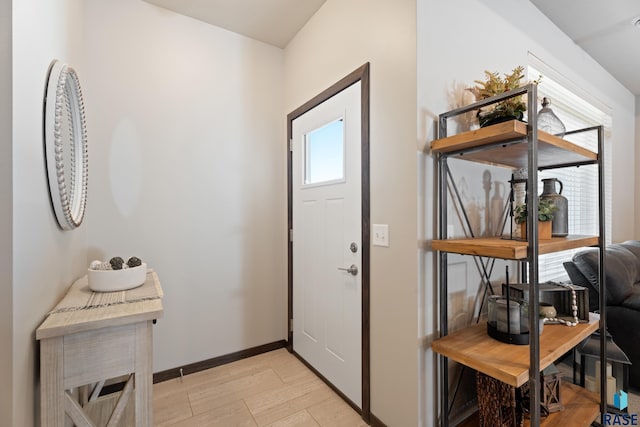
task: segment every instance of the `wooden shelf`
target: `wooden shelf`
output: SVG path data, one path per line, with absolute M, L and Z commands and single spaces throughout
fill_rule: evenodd
M 565 410 L 551 414 L 546 418 L 541 420 L 540 427 L 589 427 L 599 414 L 599 396 L 573 384 L 563 382 L 561 392 L 562 400 Z M 457 426 L 459 427 L 476 427 L 480 425 L 477 412 Z M 524 426 L 530 426 L 529 419 L 524 419 Z
M 589 427 L 599 414 L 599 408 L 600 396 L 576 385 L 569 383 L 563 383 L 561 390 L 561 398 L 564 406 L 564 410 L 551 414 L 540 422 L 540 427 Z M 527 427 L 530 425 L 529 420 L 525 419 L 524 426 Z
M 487 238 L 459 239 L 435 240 L 432 241 L 432 249 L 440 251 L 460 254 L 481 256 L 515 260 L 526 260 L 528 243 L 525 241 L 504 239 L 499 237 L 491 237 Z M 596 236 L 573 235 L 566 237 L 560 237 L 539 241 L 539 255 L 583 247 L 598 245 L 600 239 Z
M 526 144 L 527 130 L 527 124 L 516 120 L 502 123 L 440 139 L 434 140 L 431 147 L 433 153 L 454 153 L 459 152 L 463 159 L 484 163 L 513 168 L 526 168 L 528 164 L 528 144 Z M 598 158 L 597 154 L 566 140 L 542 131 L 538 131 L 538 164 L 540 168 L 569 164 L 589 162 L 595 162 Z M 511 144 L 516 141 L 524 143 Z
M 433 351 L 515 387 L 520 387 L 529 380 L 530 353 L 528 345 L 513 345 L 500 342 L 488 336 L 486 321 L 458 331 L 432 342 Z M 540 371 L 545 368 L 598 329 L 599 322 L 596 316 L 592 316 L 589 323 L 581 323 L 575 327 L 568 327 L 564 325 L 545 325 L 543 332 L 540 336 Z

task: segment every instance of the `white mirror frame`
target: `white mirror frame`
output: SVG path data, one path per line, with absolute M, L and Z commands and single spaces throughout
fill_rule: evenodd
M 55 59 L 49 69 L 46 87 L 44 119 L 44 130 L 47 171 L 50 195 L 56 219 L 61 229 L 72 230 L 81 224 L 85 214 L 88 184 L 88 150 L 86 124 L 83 99 L 78 77 L 73 68 Z M 62 130 L 64 120 L 68 120 L 69 134 L 64 136 Z

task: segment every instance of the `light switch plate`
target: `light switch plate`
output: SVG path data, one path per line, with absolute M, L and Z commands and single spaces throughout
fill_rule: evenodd
M 372 243 L 374 246 L 389 247 L 389 224 L 372 224 Z

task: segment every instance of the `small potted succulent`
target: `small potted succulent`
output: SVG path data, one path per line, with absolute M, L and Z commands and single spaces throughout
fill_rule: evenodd
M 483 100 L 491 97 L 523 86 L 524 70 L 524 66 L 518 66 L 509 74 L 502 76 L 497 72 L 485 71 L 486 80 L 475 80 L 476 86 L 468 89 L 475 97 L 477 101 Z M 478 110 L 477 115 L 481 127 L 487 126 L 505 121 L 516 119 L 521 121 L 527 108 L 527 104 L 522 95 L 501 101 Z M 532 82 L 537 84 L 540 79 Z
M 551 200 L 547 199 L 542 199 L 538 198 L 538 238 L 541 240 L 546 240 L 551 239 L 552 235 L 551 230 L 551 223 L 554 213 L 557 209 Z M 527 239 L 527 221 L 528 213 L 526 204 L 521 204 L 523 205 L 516 206 L 514 210 L 514 219 L 517 224 L 520 224 L 521 230 L 521 236 L 523 239 Z

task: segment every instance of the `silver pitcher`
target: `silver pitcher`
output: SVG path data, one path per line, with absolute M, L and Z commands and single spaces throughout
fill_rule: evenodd
M 566 197 L 562 196 L 563 185 L 561 181 L 556 178 L 542 179 L 543 185 L 543 191 L 539 198 L 549 200 L 554 204 L 557 209 L 553 214 L 552 225 L 552 236 L 557 237 L 564 237 L 568 235 L 568 201 Z M 560 183 L 560 191 L 556 193 L 556 183 Z

